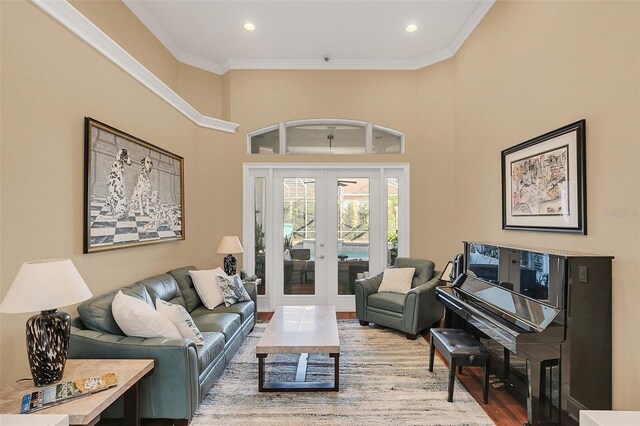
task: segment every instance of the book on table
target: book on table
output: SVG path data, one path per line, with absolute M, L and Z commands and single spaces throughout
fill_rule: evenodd
M 40 410 L 101 391 L 108 389 L 117 385 L 117 377 L 115 373 L 108 373 L 97 376 L 84 377 L 71 381 L 57 384 L 45 387 L 35 392 L 25 394 L 22 399 L 20 413 L 25 414 Z

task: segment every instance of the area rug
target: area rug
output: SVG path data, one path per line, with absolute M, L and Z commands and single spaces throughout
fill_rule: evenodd
M 453 403 L 447 403 L 448 368 L 436 357 L 433 374 L 428 371 L 429 346 L 424 338 L 420 337 L 414 341 L 407 340 L 404 333 L 377 327 L 361 327 L 357 321 L 338 321 L 341 348 L 340 365 L 340 392 L 259 393 L 257 381 L 258 368 L 255 347 L 267 324 L 258 323 L 202 402 L 194 416 L 192 425 L 332 425 L 336 424 L 367 425 L 493 425 L 492 421 L 463 387 L 456 383 Z M 268 355 L 266 362 L 266 381 L 294 381 L 298 357 L 294 355 Z M 307 381 L 331 381 L 333 376 L 333 360 L 327 354 L 311 354 L 308 361 Z

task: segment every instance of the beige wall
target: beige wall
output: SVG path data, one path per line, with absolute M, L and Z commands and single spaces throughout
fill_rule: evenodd
M 0 293 L 4 296 L 23 261 L 45 258 L 70 257 L 95 295 L 145 277 L 187 264 L 206 267 L 215 265 L 213 244 L 220 238 L 215 229 L 216 221 L 205 212 L 211 205 L 208 188 L 211 181 L 211 163 L 201 157 L 212 158 L 211 145 L 220 144 L 228 137 L 222 133 L 198 128 L 181 114 L 59 24 L 30 2 L 0 2 L 1 18 L 1 141 L 1 253 Z M 90 116 L 185 157 L 186 241 L 82 255 L 83 203 L 83 119 Z M 3 386 L 18 378 L 29 376 L 24 342 L 25 322 L 29 315 L 1 314 L 0 319 L 0 382 Z
M 222 118 L 222 77 L 218 75 L 178 62 L 173 56 L 120 0 L 70 0 L 71 4 L 136 59 L 201 113 L 214 118 Z
M 241 163 L 262 161 L 269 162 L 363 163 L 368 162 L 410 163 L 411 195 L 411 255 L 433 259 L 441 266 L 458 245 L 451 243 L 450 230 L 440 224 L 453 214 L 452 178 L 448 166 L 453 154 L 453 101 L 452 63 L 443 62 L 421 72 L 403 71 L 321 71 L 235 70 L 228 72 L 230 99 L 230 121 L 241 123 L 242 129 L 235 137 L 235 143 L 228 146 L 218 146 L 220 156 L 234 159 L 219 168 L 219 175 L 231 177 L 227 184 L 228 191 L 238 196 L 229 200 L 237 210 L 229 209 L 227 221 L 241 231 L 242 219 L 236 212 L 241 210 L 242 174 Z M 246 132 L 285 120 L 305 118 L 338 118 L 366 120 L 406 132 L 406 150 L 404 154 L 360 156 L 250 155 L 246 153 Z
M 455 161 L 453 168 L 456 178 L 456 239 L 479 239 L 575 250 L 615 256 L 613 274 L 613 370 L 614 408 L 640 410 L 640 365 L 637 356 L 640 352 L 640 334 L 637 325 L 640 321 L 640 250 L 640 199 L 638 189 L 640 182 L 640 21 L 640 2 L 498 2 L 456 55 L 454 63 L 455 87 Z M 587 120 L 586 156 L 588 236 L 501 230 L 500 151 L 523 141 L 581 119 Z
M 232 71 L 221 77 L 178 64 L 120 2 L 74 2 L 82 12 L 203 113 L 242 124 L 237 135 L 227 135 L 198 127 L 30 3 L 1 2 L 1 189 L 1 295 L 5 294 L 22 261 L 47 257 L 71 257 L 95 294 L 186 263 L 205 268 L 221 262 L 214 249 L 222 234 L 241 233 L 242 163 L 251 161 L 376 162 L 407 162 L 411 164 L 411 254 L 432 258 L 440 265 L 460 249 L 461 239 L 487 239 L 587 251 L 617 256 L 614 265 L 614 407 L 638 410 L 640 367 L 633 355 L 640 352 L 640 336 L 633 325 L 638 321 L 640 257 L 636 245 L 640 236 L 638 186 L 640 92 L 639 3 L 565 3 L 519 2 L 497 3 L 454 59 L 417 71 Z M 88 115 L 184 156 L 187 241 L 82 255 L 82 118 Z M 581 118 L 587 118 L 588 236 L 501 231 L 499 154 L 502 149 Z M 321 117 L 362 119 L 406 131 L 406 154 L 363 157 L 253 156 L 246 154 L 245 132 L 284 120 Z M 23 340 L 25 315 L 1 315 L 0 385 L 28 375 Z

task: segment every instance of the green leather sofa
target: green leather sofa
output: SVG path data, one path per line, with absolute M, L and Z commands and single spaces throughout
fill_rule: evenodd
M 435 290 L 439 282 L 438 278 L 440 272 L 434 270 L 435 264 L 429 260 L 406 258 L 397 258 L 393 267 L 399 268 L 414 267 L 415 271 L 412 283 L 412 289 L 406 294 L 391 293 L 385 292 L 379 294 L 378 290 L 382 281 L 383 274 L 368 278 L 355 280 L 355 287 L 356 313 L 361 325 L 366 326 L 369 322 L 399 330 L 406 333 L 408 339 L 415 339 L 418 333 L 440 321 L 444 315 L 444 307 L 435 297 Z
M 211 311 L 203 306 L 188 272 L 197 268 L 188 266 L 142 280 L 136 283 L 93 298 L 78 306 L 79 317 L 72 319 L 69 358 L 90 358 L 107 359 L 138 358 L 153 359 L 155 363 L 153 374 L 141 381 L 139 391 L 140 417 L 152 419 L 172 419 L 178 424 L 188 424 L 199 403 L 220 375 L 256 322 L 256 289 L 253 283 L 244 284 L 253 301 L 237 303 L 227 308 L 223 303 Z M 119 290 L 128 295 L 136 297 L 154 305 L 156 297 L 185 307 L 204 336 L 205 344 L 197 347 L 191 339 L 142 338 L 124 336 L 111 313 L 111 302 Z M 104 413 L 103 417 L 122 418 L 123 400 L 118 400 Z

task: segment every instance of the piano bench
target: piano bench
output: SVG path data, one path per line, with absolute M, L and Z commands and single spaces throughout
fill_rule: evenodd
M 454 387 L 456 367 L 460 368 L 464 366 L 482 366 L 484 375 L 483 386 L 483 403 L 488 404 L 490 352 L 480 343 L 465 331 L 457 329 L 436 329 L 432 328 L 430 331 L 431 336 L 430 343 L 429 366 L 429 371 L 433 372 L 435 349 L 446 359 L 449 364 L 449 379 L 448 396 L 447 401 L 452 403 Z

